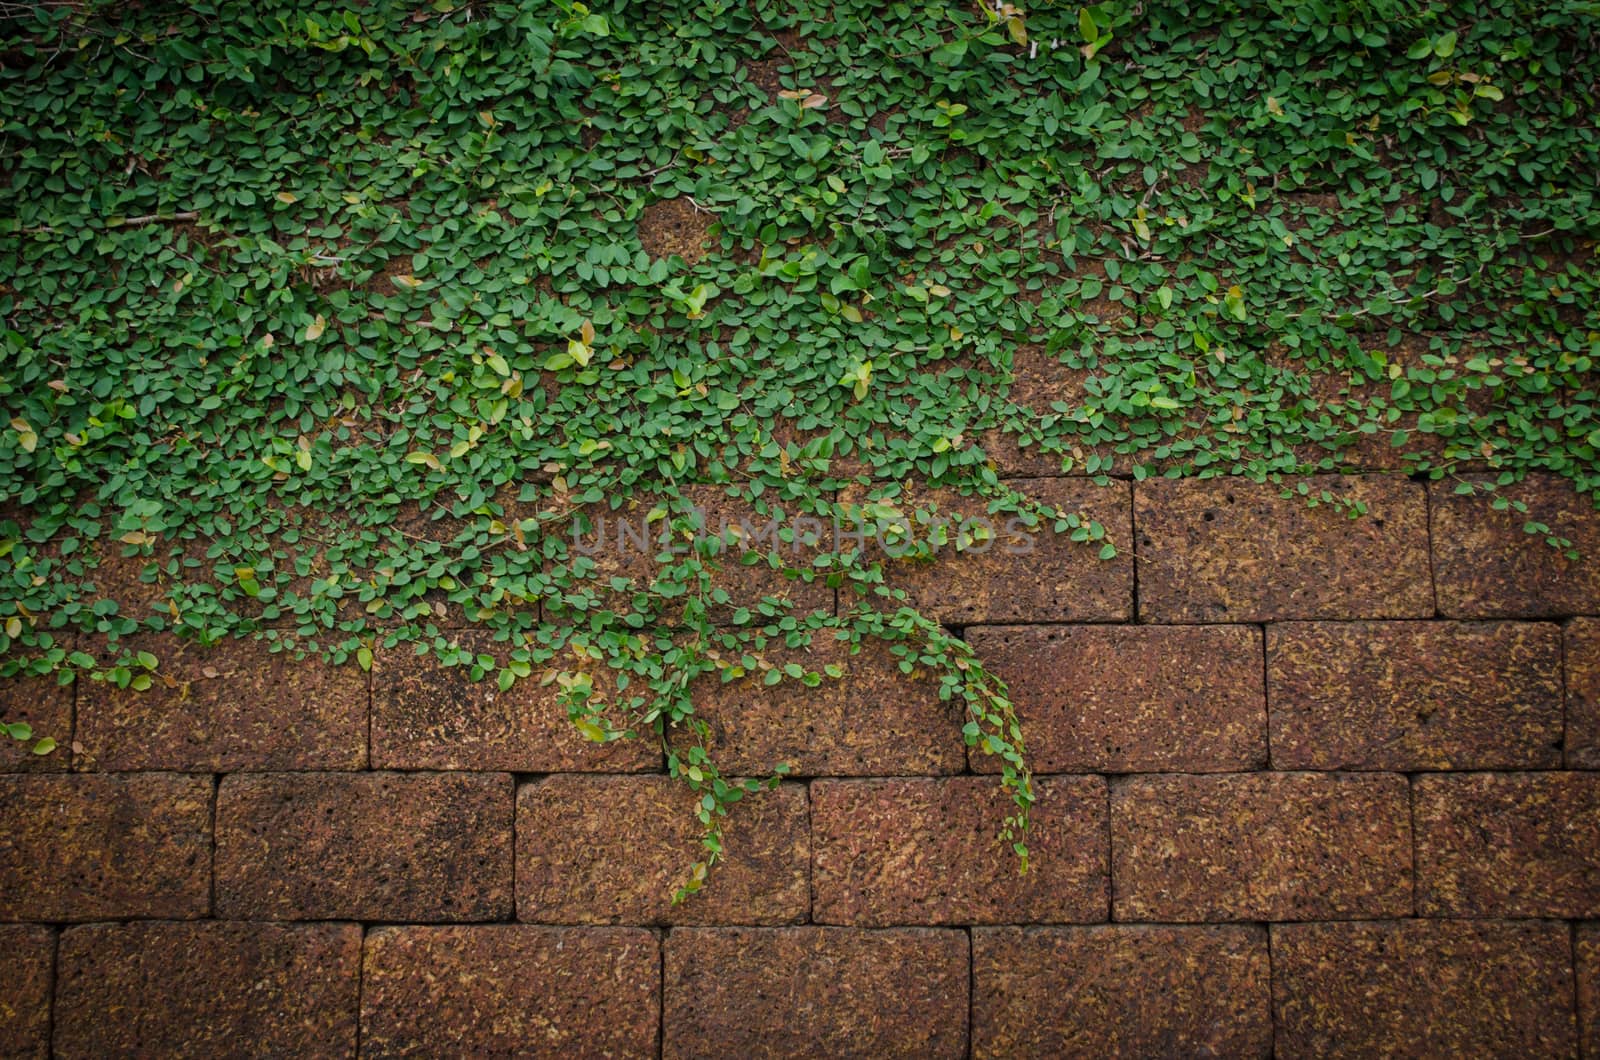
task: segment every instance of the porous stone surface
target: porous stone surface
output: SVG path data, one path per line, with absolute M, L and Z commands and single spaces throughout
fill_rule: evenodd
M 966 757 L 961 736 L 964 707 L 958 696 L 941 702 L 937 676 L 920 664 L 905 674 L 887 643 L 868 641 L 856 655 L 826 633 L 819 633 L 808 650 L 772 648 L 763 657 L 773 667 L 795 664 L 820 674 L 827 665 L 842 667 L 843 675 L 810 688 L 794 678 L 767 686 L 762 670 L 730 682 L 721 682 L 716 675 L 705 675 L 692 688 L 696 717 L 710 726 L 712 752 L 723 771 L 762 776 L 781 763 L 789 765 L 793 776 L 944 774 L 962 772 Z M 693 741 L 690 732 L 679 729 L 675 739 L 681 747 Z
M 3 954 L 4 975 L 0 977 L 0 1050 L 0 1056 L 15 1058 L 43 1058 L 49 1056 L 54 980 L 55 934 L 50 928 L 36 925 L 2 925 L 0 929 L 0 950 Z
M 52 774 L 0 776 L 0 911 L 0 920 L 68 922 L 142 917 L 199 918 L 210 911 L 213 782 L 210 777 L 144 773 L 100 776 Z
M 948 554 L 928 566 L 891 560 L 888 576 L 963 637 L 1011 690 L 1036 776 L 1027 876 L 1001 826 L 1014 809 L 991 757 L 964 745 L 960 691 L 872 640 L 855 656 L 828 631 L 779 630 L 737 681 L 705 675 L 690 691 L 713 758 L 730 777 L 794 767 L 782 787 L 734 806 L 705 890 L 676 906 L 671 896 L 705 854 L 692 791 L 668 776 L 654 740 L 591 744 L 576 732 L 542 672 L 504 692 L 404 647 L 378 648 L 371 673 L 272 654 L 249 640 L 206 649 L 142 633 L 124 643 L 159 657 L 148 692 L 15 681 L 0 686 L 0 707 L 64 743 L 53 757 L 0 759 L 0 942 L 11 955 L 0 1003 L 0 1056 L 226 1055 L 240 1042 L 270 1055 L 443 1054 L 955 1056 L 1162 1055 L 1563 1055 L 1600 1053 L 1600 623 L 1586 572 L 1512 526 L 1465 552 L 1464 523 L 1450 496 L 1426 519 L 1427 488 L 1395 476 L 1324 477 L 1317 485 L 1370 506 L 1362 520 L 1238 480 L 1096 486 L 1081 477 L 1017 481 L 1027 492 L 1105 521 L 1119 559 L 1041 532 L 1031 553 Z M 834 591 L 727 560 L 717 624 L 771 591 L 828 611 Z M 600 555 L 602 601 L 621 599 L 604 579 L 658 570 L 654 557 L 627 551 Z M 715 487 L 691 487 L 714 528 L 740 522 Z M 507 645 L 446 624 L 441 637 L 502 660 Z M 900 502 L 981 514 L 985 505 L 920 491 Z M 766 685 L 764 666 L 843 675 Z M 778 526 L 751 512 L 746 543 L 772 546 Z M 1430 563 L 1455 601 L 1435 616 Z M 1565 531 L 1584 548 L 1582 503 Z M 1558 513 L 1535 482 L 1529 505 Z
M 654 1057 L 656 1053 L 661 978 L 658 940 L 652 932 L 638 928 L 572 929 L 498 924 L 382 927 L 369 931 L 364 952 L 361 985 L 361 1044 L 364 1057 L 412 1056 L 422 1051 L 435 1055 L 472 1056 L 540 1055 Z
M 1567 480 L 1551 475 L 1532 474 L 1523 482 L 1498 488 L 1495 494 L 1526 504 L 1526 511 L 1492 509 L 1489 496 L 1456 494 L 1454 479 L 1430 484 L 1434 569 L 1440 614 L 1463 618 L 1510 617 L 1549 617 L 1600 613 L 1600 517 L 1591 498 L 1578 495 Z M 1544 533 L 1530 534 L 1523 528 L 1530 522 L 1546 524 L 1554 535 L 1570 540 L 1579 554 L 1576 560 L 1567 558 L 1564 549 L 1549 546 Z M 1495 481 L 1485 476 L 1461 476 L 1467 482 L 1481 485 Z
M 1121 778 L 1112 783 L 1111 808 L 1115 919 L 1122 921 L 1252 921 L 1409 915 L 1412 907 L 1411 838 L 1407 781 L 1399 775 L 1336 773 L 1255 773 L 1201 776 L 1158 775 Z
M 697 1057 L 713 1052 L 744 1057 L 788 1057 L 792 1056 L 957 1058 L 967 1056 L 968 1012 L 961 1002 L 968 992 L 969 956 L 966 932 L 938 929 L 863 930 L 807 926 L 790 928 L 682 928 L 671 931 L 665 943 L 664 1058 Z
M 1010 846 L 997 838 L 1004 819 L 1016 809 L 996 778 L 971 777 L 817 781 L 812 784 L 811 816 L 813 839 L 812 917 L 815 922 L 859 926 L 1105 921 L 1108 883 L 1105 781 L 1099 777 L 1036 777 L 1026 876 Z
M 663 758 L 651 739 L 590 742 L 570 721 L 557 684 L 535 678 L 518 680 L 508 692 L 499 688 L 495 671 L 473 682 L 467 667 L 442 665 L 431 652 L 419 656 L 410 644 L 377 652 L 373 663 L 371 740 L 374 767 L 387 769 L 498 770 L 521 772 L 591 771 L 626 772 L 659 769 Z M 463 649 L 505 659 L 506 647 L 480 632 L 463 632 L 452 638 Z M 598 693 L 615 693 L 602 664 L 595 683 Z
M 1576 618 L 1566 625 L 1564 649 L 1566 704 L 1565 764 L 1572 769 L 1600 769 L 1600 618 Z
M 1400 920 L 1396 921 L 1283 924 L 1271 926 L 1273 989 L 1279 1056 L 1356 1057 L 1380 1055 L 1485 1056 L 1572 1056 L 1576 1048 L 1569 932 L 1566 925 L 1544 921 Z
M 522 785 L 517 796 L 517 913 L 522 921 L 565 924 L 742 922 L 756 924 L 784 924 L 804 920 L 809 904 L 810 846 L 804 785 L 788 783 L 745 799 L 726 820 L 725 859 L 713 867 L 707 886 L 688 903 L 672 905 L 674 890 L 688 879 L 691 866 L 705 857 L 695 806 L 698 797 L 684 782 L 665 776 L 588 776 L 571 774 L 551 776 Z
M 1351 520 L 1341 504 L 1320 503 L 1314 509 L 1299 495 L 1284 498 L 1282 485 L 1241 480 L 1151 479 L 1134 487 L 1134 518 L 1139 532 L 1139 618 L 1149 622 L 1254 622 L 1330 618 L 1409 618 L 1433 615 L 1426 497 L 1422 487 L 1397 476 L 1327 476 L 1308 479 L 1314 497 L 1325 490 L 1348 503 L 1366 504 L 1367 514 Z
M 32 728 L 32 738 L 23 742 L 0 733 L 0 772 L 62 772 L 70 767 L 74 704 L 73 685 L 62 685 L 53 676 L 31 675 L 0 678 L 0 721 L 6 724 L 25 723 Z M 39 740 L 46 737 L 56 740 L 57 748 L 48 755 L 34 754 L 33 749 Z
M 1262 767 L 1267 759 L 1267 724 L 1260 630 L 1243 626 L 1070 626 L 1056 627 L 1000 626 L 968 628 L 965 636 L 987 668 L 1005 680 L 1023 726 L 1028 754 L 1037 772 L 1231 771 Z M 975 771 L 997 772 L 999 760 L 974 748 L 970 764 Z
M 1045 522 L 1031 529 L 1011 522 L 1014 516 L 987 514 L 987 500 L 944 490 L 914 489 L 893 500 L 907 520 L 919 509 L 937 505 L 937 516 L 949 522 L 951 543 L 937 550 L 932 559 L 914 559 L 900 545 L 888 550 L 880 541 L 867 540 L 866 558 L 884 561 L 886 584 L 906 592 L 911 606 L 947 625 L 1018 622 L 1122 621 L 1132 617 L 1133 561 L 1128 545 L 1132 540 L 1127 483 L 1114 482 L 1102 487 L 1080 478 L 1011 479 L 1007 484 L 1036 501 L 1101 522 L 1120 553 L 1112 560 L 1100 560 L 1098 544 L 1074 542 Z M 990 540 L 959 552 L 954 546 L 958 527 L 989 529 Z M 929 527 L 917 527 L 918 537 L 928 537 Z M 850 599 L 841 591 L 842 605 Z M 841 547 L 852 547 L 842 537 Z
M 1541 768 L 1560 766 L 1563 725 L 1560 629 L 1551 623 L 1357 622 L 1353 623 L 1287 623 L 1268 627 L 1267 644 L 1273 766 L 1282 769 L 1375 769 L 1396 771 Z
M 1070 1055 L 1189 1056 L 1270 1056 L 1272 1041 L 1267 932 L 1260 925 L 1200 926 L 1101 925 L 1084 927 L 980 928 L 973 929 L 973 1057 L 1057 1057 Z
M 1059 401 L 1075 409 L 1093 400 L 1085 385 L 1092 373 L 1086 368 L 1071 368 L 1039 344 L 1024 344 L 1013 348 L 1011 382 L 1008 396 L 1012 402 L 1041 416 L 1053 415 L 1051 406 Z M 1104 444 L 1091 447 L 1078 443 L 1071 444 L 1065 453 L 1047 452 L 1038 444 L 1020 445 L 1018 434 L 998 429 L 983 431 L 977 440 L 1004 476 L 1054 476 L 1083 473 L 1086 457 L 1093 455 L 1115 458 L 1114 445 Z M 1148 458 L 1149 452 L 1140 452 L 1137 457 L 1123 456 L 1120 462 L 1129 466 L 1132 460 Z M 1101 308 L 1109 308 L 1109 303 L 1102 303 Z
M 375 772 L 354 774 L 234 774 L 222 781 L 217 809 L 216 893 L 219 914 L 231 918 L 396 920 L 425 922 L 491 920 L 511 915 L 513 781 L 508 774 L 395 773 Z
M 212 647 L 168 637 L 147 635 L 125 638 L 119 646 L 126 651 L 148 651 L 159 659 L 149 690 L 120 689 L 107 680 L 79 682 L 75 765 L 76 769 L 220 772 L 275 770 L 359 769 L 365 766 L 367 747 L 367 677 L 358 667 L 332 665 L 284 651 L 272 652 L 265 641 L 229 640 Z
M 64 931 L 60 944 L 56 1053 L 64 1057 L 238 1055 L 337 1057 L 353 1055 L 356 1045 L 358 978 L 362 942 L 360 926 L 349 924 L 298 925 L 212 921 L 184 923 L 159 922 L 85 925 Z
M 1425 916 L 1600 917 L 1600 772 L 1537 773 L 1476 773 L 1423 775 L 1414 779 L 1418 913 Z
M 1580 1047 L 1581 1055 L 1585 1057 L 1600 1056 L 1600 925 L 1590 923 L 1577 926 L 1575 938 L 1575 968 L 1577 988 L 1576 999 Z

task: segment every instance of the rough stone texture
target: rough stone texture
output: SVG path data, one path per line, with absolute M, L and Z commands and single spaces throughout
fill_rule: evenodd
M 804 919 L 808 907 L 810 846 L 804 786 L 790 783 L 741 802 L 728 816 L 725 827 L 726 859 L 714 867 L 706 887 L 685 904 L 671 906 L 672 894 L 704 852 L 700 844 L 701 826 L 694 816 L 695 795 L 684 782 L 665 776 L 604 776 L 556 775 L 521 786 L 517 800 L 517 907 L 519 920 L 544 923 L 600 924 L 725 923 L 788 924 Z
M 638 221 L 640 241 L 651 258 L 662 259 L 676 254 L 691 266 L 704 257 L 711 239 L 709 229 L 715 220 L 714 215 L 700 210 L 684 196 L 657 200 L 645 207 Z
M 147 650 L 160 660 L 149 691 L 122 690 L 103 680 L 79 683 L 76 768 L 104 770 L 170 770 L 198 772 L 273 770 L 360 769 L 366 764 L 367 722 L 367 676 L 354 665 L 333 666 L 314 658 L 297 659 L 289 652 L 270 652 L 264 641 L 230 640 L 211 648 L 172 637 L 145 635 L 125 639 L 120 646 L 127 651 Z
M 222 780 L 217 811 L 216 891 L 219 915 L 238 918 L 457 921 L 500 919 L 510 915 L 512 895 L 512 779 L 505 774 L 235 774 Z
M 1413 1056 L 1571 1056 L 1575 1050 L 1572 973 L 1567 925 L 1543 922 L 1449 921 L 1393 921 L 1272 925 L 1273 990 L 1279 1055 L 1328 1057 Z
M 655 1057 L 660 1007 L 659 945 L 652 932 L 629 928 L 559 929 L 514 925 L 377 928 L 366 938 L 361 993 L 362 1056 L 444 1055 L 465 1056 L 549 1055 Z
M 466 667 L 443 667 L 432 653 L 419 656 L 410 644 L 378 652 L 374 661 L 371 738 L 375 768 L 503 770 L 521 772 L 587 771 L 628 772 L 661 768 L 662 758 L 652 740 L 621 740 L 601 745 L 588 740 L 571 724 L 555 683 L 544 685 L 536 678 L 518 681 L 509 692 L 500 692 L 494 673 L 477 682 L 470 681 Z M 456 640 L 465 649 L 504 656 L 506 645 L 496 645 L 486 633 L 461 633 Z
M 54 934 L 49 928 L 31 925 L 0 925 L 0 943 L 4 972 L 0 977 L 0 1055 L 9 1058 L 46 1057 L 50 1054 L 51 1006 L 55 944 Z
M 764 657 L 775 667 L 793 662 L 818 673 L 828 663 L 844 667 L 845 675 L 809 689 L 794 679 L 767 687 L 758 673 L 727 684 L 708 674 L 693 687 L 696 716 L 711 726 L 713 756 L 725 772 L 767 775 L 779 761 L 790 764 L 794 776 L 937 774 L 962 772 L 966 761 L 961 734 L 964 708 L 958 698 L 941 703 L 937 676 L 923 667 L 905 675 L 898 668 L 899 658 L 881 641 L 865 642 L 857 655 L 825 631 L 818 634 L 809 650 L 769 649 Z M 691 737 L 679 729 L 681 743 Z
M 1455 495 L 1452 480 L 1430 485 L 1433 557 L 1439 612 L 1450 617 L 1546 617 L 1600 612 L 1600 517 L 1591 498 L 1579 496 L 1567 480 L 1551 475 L 1531 475 L 1522 483 L 1498 489 L 1500 495 L 1527 503 L 1527 512 L 1492 510 L 1489 497 Z M 1545 542 L 1544 535 L 1527 534 L 1522 527 L 1530 520 L 1547 524 L 1556 535 L 1570 539 L 1581 555 L 1577 561 L 1569 560 Z M 1494 481 L 1468 475 L 1468 481 Z
M 0 776 L 0 919 L 61 922 L 146 917 L 187 918 L 207 915 L 210 905 L 212 778 L 166 774 L 132 774 L 123 776 L 29 775 Z
M 1120 621 L 1131 617 L 1133 577 L 1128 485 L 1119 481 L 1100 488 L 1082 479 L 1016 479 L 1007 484 L 1032 498 L 1068 513 L 1081 512 L 1105 525 L 1108 537 L 1121 550 L 1114 560 L 1099 560 L 1098 545 L 1074 542 L 1043 524 L 1033 529 L 1007 526 L 1011 516 L 987 514 L 987 500 L 939 490 L 915 490 L 894 501 L 907 516 L 934 504 L 952 526 L 988 526 L 993 535 L 984 551 L 957 551 L 951 543 L 929 560 L 890 557 L 879 540 L 867 541 L 867 559 L 885 561 L 885 580 L 891 587 L 906 590 L 909 604 L 946 624 L 1017 622 Z M 841 540 L 841 548 L 856 547 L 848 540 Z
M 33 728 L 33 739 L 19 742 L 0 733 L 0 772 L 60 772 L 69 768 L 73 726 L 74 690 L 72 685 L 61 686 L 52 676 L 0 677 L 0 723 L 26 722 Z M 41 737 L 51 737 L 57 741 L 57 749 L 47 755 L 35 755 L 31 749 Z
M 1576 998 L 1581 1055 L 1585 1057 L 1600 1057 L 1600 924 L 1584 924 L 1577 927 L 1575 940 L 1576 980 L 1577 985 Z
M 1139 572 L 1139 609 L 1141 620 L 1159 622 L 1240 622 L 1328 618 L 1397 618 L 1430 616 L 1434 610 L 1429 570 L 1426 497 L 1421 486 L 1393 476 L 1314 476 L 1310 486 L 1368 505 L 1368 514 L 1352 521 L 1338 506 L 1323 504 L 1313 509 L 1299 496 L 1284 498 L 1277 484 L 1232 480 L 1149 480 L 1134 489 L 1134 514 L 1142 563 Z
M 351 1056 L 355 1051 L 361 931 L 357 924 L 289 925 L 211 921 L 195 923 L 98 924 L 69 929 L 61 936 L 55 1042 L 60 1056 L 94 1058 L 118 1055 L 215 1057 L 244 1053 L 266 1056 Z
M 1148 1056 L 1269 1056 L 1272 1048 L 1267 934 L 1260 926 L 1172 926 L 1109 925 L 1067 928 L 980 928 L 973 930 L 973 1057 Z
M 1070 368 L 1039 344 L 1027 344 L 1013 348 L 1012 379 L 1009 395 L 1011 401 L 1042 416 L 1056 415 L 1050 406 L 1057 401 L 1074 408 L 1087 404 L 1090 397 L 1084 385 L 1092 373 L 1084 368 Z M 1114 455 L 1114 445 L 1091 447 L 1076 445 L 1077 455 L 1045 452 L 1038 444 L 1020 445 L 1017 434 L 998 429 L 983 431 L 977 440 L 1004 476 L 1054 476 L 1063 474 L 1064 458 L 1071 458 L 1071 470 L 1081 474 L 1085 458 L 1090 455 Z M 1122 457 L 1122 462 L 1127 465 L 1132 457 Z
M 1600 917 L 1600 773 L 1543 773 L 1445 774 L 1420 776 L 1414 780 L 1418 913 L 1425 916 Z
M 1039 772 L 1229 771 L 1265 767 L 1267 718 L 1262 675 L 1261 631 L 1245 626 L 1195 627 L 1070 626 L 1066 627 L 975 627 L 964 634 L 989 669 L 1006 680 L 1021 720 L 1032 767 Z M 971 757 L 973 770 L 998 772 L 999 760 L 974 748 Z
M 1105 781 L 1101 777 L 1037 777 L 1031 829 L 1025 838 L 1030 852 L 1029 873 L 1023 877 L 1009 843 L 998 840 L 1001 822 L 1015 808 L 996 778 L 966 777 L 814 782 L 811 790 L 814 857 L 812 919 L 819 923 L 867 926 L 1103 921 L 1107 914 L 1107 849 Z
M 1115 919 L 1130 921 L 1182 921 L 1286 920 L 1409 915 L 1412 909 L 1411 836 L 1406 778 L 1394 775 L 1315 773 L 1257 773 L 1204 776 L 1169 775 L 1126 778 L 1112 783 L 1111 810 Z
M 1565 763 L 1568 768 L 1600 769 L 1600 619 L 1580 618 L 1571 621 L 1566 628 L 1564 652 L 1566 697 L 1566 734 Z
M 1272 764 L 1279 769 L 1378 769 L 1399 771 L 1559 767 L 1563 727 L 1560 629 L 1547 623 L 1363 622 L 1355 623 L 1293 623 L 1271 626 L 1267 635 Z
M 802 1056 L 954 1058 L 967 1056 L 969 957 L 966 933 L 954 930 L 916 929 L 873 931 L 820 927 L 676 929 L 665 943 L 664 1058 L 699 1057 L 711 1054 L 757 1058 Z

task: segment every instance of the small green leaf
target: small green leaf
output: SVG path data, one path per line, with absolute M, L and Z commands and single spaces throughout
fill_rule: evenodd
M 1080 7 L 1078 13 L 1078 27 L 1082 38 L 1085 43 L 1092 44 L 1099 38 L 1099 29 L 1093 16 L 1087 8 Z

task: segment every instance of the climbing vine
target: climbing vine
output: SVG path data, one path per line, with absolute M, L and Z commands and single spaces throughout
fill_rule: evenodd
M 768 661 L 770 648 L 879 639 L 966 708 L 965 740 L 1001 758 L 1015 808 L 1004 829 L 1023 861 L 1032 778 L 1007 690 L 955 634 L 909 606 L 884 569 L 988 542 L 983 524 L 944 520 L 909 491 L 932 484 L 994 520 L 1068 535 L 1107 559 L 1125 547 L 1085 514 L 1039 504 L 1002 477 L 1017 461 L 1092 478 L 1228 474 L 1269 480 L 1380 465 L 1484 489 L 1542 469 L 1593 493 L 1600 436 L 1595 389 L 1600 59 L 1593 2 L 951 5 L 947 3 L 263 3 L 0 5 L 0 489 L 0 668 L 148 687 L 160 659 L 116 649 L 136 629 L 211 641 L 239 635 L 369 668 L 376 648 L 406 643 L 508 688 L 523 679 L 557 685 L 573 722 L 590 739 L 651 738 L 698 797 L 706 848 L 679 893 L 697 890 L 722 852 L 722 818 L 769 781 L 724 778 L 692 702 L 696 679 L 821 683 L 844 671 Z M 579 547 L 605 513 L 639 519 L 646 546 L 631 560 Z M 704 524 L 706 488 L 776 534 Z M 850 548 L 795 529 L 802 519 L 853 528 Z M 464 652 L 450 630 L 492 629 L 494 653 Z M 796 605 L 806 586 L 838 594 L 834 608 Z M 768 580 L 742 595 L 727 573 L 747 566 Z

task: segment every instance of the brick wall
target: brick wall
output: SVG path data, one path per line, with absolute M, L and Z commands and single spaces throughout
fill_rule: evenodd
M 6 715 L 73 739 L 76 753 L 37 760 L 0 748 L 0 1055 L 526 1053 L 627 1056 L 1208 1054 L 1365 1055 L 1376 1051 L 1600 1056 L 1600 859 L 1600 618 L 1600 570 L 1600 520 L 1560 482 L 1526 484 L 1527 517 L 1395 476 L 1327 481 L 1371 508 L 1359 521 L 1244 482 L 1149 482 L 1093 492 L 1071 479 L 1033 485 L 1090 503 L 1124 551 L 1108 564 L 1053 544 L 1028 557 L 991 553 L 893 573 L 925 605 L 959 628 L 1013 686 L 1040 778 L 1031 875 L 1020 879 L 993 837 L 1006 806 L 988 760 L 969 756 L 926 674 L 901 675 L 881 649 L 850 659 L 848 677 L 817 689 L 708 686 L 700 701 L 729 769 L 757 772 L 779 758 L 797 763 L 796 777 L 732 820 L 729 859 L 700 898 L 672 908 L 670 888 L 695 851 L 687 795 L 662 775 L 659 753 L 632 743 L 597 749 L 570 734 L 549 690 L 474 685 L 398 651 L 380 653 L 371 674 L 268 656 L 250 642 L 206 652 L 160 645 L 162 682 L 144 696 L 34 681 L 0 687 Z M 1520 530 L 1525 517 L 1569 529 L 1584 557 L 1571 563 Z

